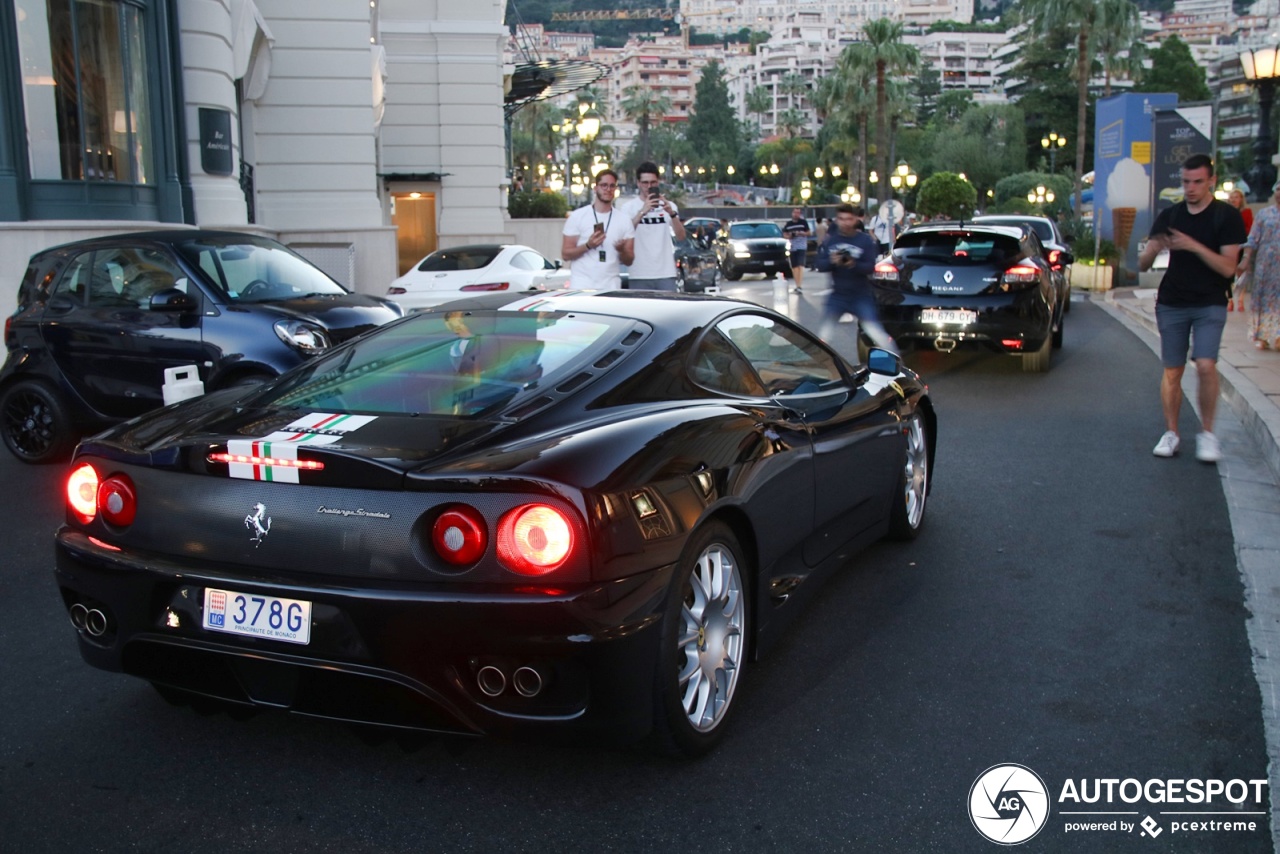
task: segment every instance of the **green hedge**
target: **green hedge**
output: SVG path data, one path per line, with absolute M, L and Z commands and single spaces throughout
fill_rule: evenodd
M 543 218 L 562 219 L 568 214 L 568 201 L 558 193 L 529 190 L 510 194 L 508 200 L 508 213 L 513 218 Z

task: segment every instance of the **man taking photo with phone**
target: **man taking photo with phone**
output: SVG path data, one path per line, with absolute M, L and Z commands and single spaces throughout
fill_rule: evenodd
M 635 231 L 629 218 L 615 209 L 614 201 L 618 187 L 618 176 L 609 168 L 597 174 L 592 203 L 575 210 L 567 217 L 563 230 L 561 257 L 571 263 L 569 287 L 576 289 L 621 289 L 621 266 L 633 263 Z
M 620 207 L 635 231 L 634 257 L 629 270 L 629 289 L 643 289 L 677 291 L 673 238 L 680 242 L 686 238 L 686 231 L 676 205 L 661 195 L 658 167 L 653 162 L 643 162 L 636 169 L 639 192 L 636 197 L 625 201 Z

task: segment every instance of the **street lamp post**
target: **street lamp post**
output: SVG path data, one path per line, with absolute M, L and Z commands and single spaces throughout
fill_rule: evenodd
M 1056 153 L 1057 149 L 1066 146 L 1066 136 L 1061 136 L 1055 132 L 1049 132 L 1047 136 L 1041 138 L 1041 143 L 1043 148 L 1047 149 L 1050 155 L 1050 172 L 1056 174 Z
M 1028 192 L 1027 198 L 1030 203 L 1040 206 L 1044 204 L 1053 202 L 1055 198 L 1055 194 L 1042 185 L 1038 185 L 1035 189 Z
M 1260 122 L 1257 136 L 1253 144 L 1254 162 L 1246 174 L 1253 201 L 1264 202 L 1269 198 L 1277 173 L 1272 157 L 1275 148 L 1271 135 L 1271 111 L 1276 83 L 1280 75 L 1280 46 L 1274 45 L 1246 50 L 1239 55 L 1246 81 L 1258 89 Z
M 908 163 L 904 160 L 899 160 L 895 169 L 890 175 L 889 182 L 892 189 L 890 193 L 890 200 L 892 200 L 894 191 L 914 188 L 918 180 L 918 176 L 912 171 Z M 891 234 L 896 237 L 897 223 L 891 223 Z M 903 211 L 905 217 L 905 202 L 903 201 Z M 906 193 L 902 192 L 905 201 Z

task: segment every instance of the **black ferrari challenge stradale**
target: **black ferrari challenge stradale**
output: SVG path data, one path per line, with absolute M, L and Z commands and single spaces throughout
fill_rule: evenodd
M 149 680 L 165 698 L 245 709 L 264 707 L 371 725 L 453 733 L 636 739 L 651 733 L 662 748 L 695 754 L 711 748 L 724 732 L 741 679 L 827 574 L 847 562 L 856 549 L 886 535 L 910 539 L 921 529 L 930 485 L 937 424 L 926 386 L 891 353 L 876 350 L 856 369 L 791 320 L 753 304 L 694 295 L 565 292 L 552 295 L 483 297 L 400 319 L 255 388 L 230 388 L 155 411 L 81 443 L 69 467 L 67 520 L 56 535 L 56 578 L 87 663 Z

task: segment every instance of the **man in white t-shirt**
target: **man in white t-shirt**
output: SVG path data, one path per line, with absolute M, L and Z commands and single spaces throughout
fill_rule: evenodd
M 633 264 L 635 231 L 629 218 L 622 212 L 615 210 L 614 201 L 618 187 L 618 177 L 610 168 L 597 174 L 592 203 L 574 211 L 567 217 L 563 231 L 561 257 L 571 263 L 569 287 L 576 289 L 591 289 L 600 290 L 621 288 L 620 266 Z
M 619 211 L 625 213 L 635 229 L 635 247 L 634 258 L 629 270 L 629 289 L 677 291 L 676 269 L 672 236 L 677 240 L 685 240 L 686 232 L 676 205 L 661 195 L 658 168 L 652 161 L 639 164 L 636 171 L 640 194 L 619 204 Z

